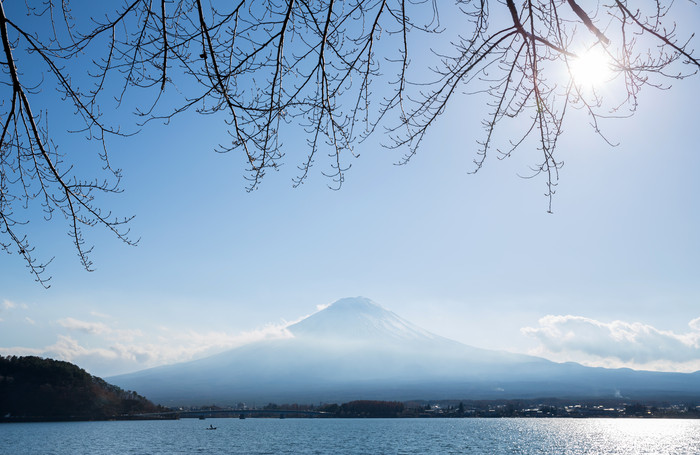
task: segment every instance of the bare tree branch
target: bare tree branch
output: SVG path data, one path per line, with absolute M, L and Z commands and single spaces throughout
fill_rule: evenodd
M 46 284 L 44 263 L 35 260 L 28 235 L 34 205 L 39 206 L 47 218 L 58 212 L 66 218 L 71 238 L 83 267 L 91 271 L 90 251 L 84 240 L 84 227 L 102 226 L 128 244 L 134 244 L 125 228 L 130 217 L 116 218 L 104 207 L 102 195 L 120 192 L 121 172 L 110 165 L 106 137 L 129 135 L 104 119 L 105 106 L 128 104 L 130 92 L 141 101 L 132 106 L 140 128 L 156 120 L 165 122 L 188 111 L 214 116 L 229 134 L 216 151 L 240 154 L 246 167 L 247 191 L 256 189 L 269 171 L 291 160 L 299 167 L 293 186 L 304 184 L 316 163 L 334 190 L 341 187 L 356 152 L 355 146 L 382 129 L 385 147 L 403 152 L 399 164 L 410 162 L 435 124 L 456 100 L 468 95 L 484 106 L 483 137 L 473 146 L 474 166 L 465 172 L 478 172 L 495 149 L 497 159 L 505 159 L 520 150 L 533 152 L 531 173 L 524 177 L 543 179 L 550 212 L 562 165 L 557 148 L 572 107 L 587 113 L 593 130 L 610 143 L 600 127 L 604 119 L 631 115 L 638 108 L 638 94 L 643 87 L 668 88 L 668 82 L 696 74 L 700 61 L 692 46 L 694 30 L 680 34 L 669 20 L 672 10 L 697 7 L 693 4 L 674 5 L 671 0 L 655 0 L 630 6 L 627 0 L 580 5 L 575 0 L 455 0 L 449 3 L 436 0 L 267 0 L 259 3 L 251 0 L 124 0 L 120 3 L 89 4 L 97 13 L 88 18 L 82 4 L 73 10 L 70 1 L 17 4 L 0 0 L 0 30 L 4 59 L 0 64 L 0 125 L 0 245 L 8 254 L 17 251 L 38 281 Z M 57 153 L 63 136 L 49 129 L 44 98 L 55 88 L 77 123 L 75 130 L 86 135 L 103 165 L 92 179 L 80 179 L 72 155 Z M 608 61 L 612 83 L 620 87 L 615 96 L 605 98 L 579 80 L 574 67 L 592 50 L 600 50 Z M 306 146 L 283 145 L 290 132 L 305 134 Z M 31 80 L 19 66 L 31 64 Z

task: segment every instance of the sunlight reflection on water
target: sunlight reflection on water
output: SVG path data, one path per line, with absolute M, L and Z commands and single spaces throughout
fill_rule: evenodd
M 0 424 L 0 454 L 177 454 L 204 453 L 257 454 L 438 454 L 617 454 L 621 455 L 662 454 L 700 454 L 700 420 L 618 419 L 284 419 L 208 419 L 206 424 L 196 419 L 185 419 L 178 421 L 104 422 Z M 219 428 L 215 431 L 204 431 L 211 422 Z

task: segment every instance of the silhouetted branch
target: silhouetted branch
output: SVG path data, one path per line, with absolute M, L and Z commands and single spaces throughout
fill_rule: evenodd
M 126 243 L 133 244 L 124 225 L 131 219 L 113 217 L 96 195 L 119 192 L 121 172 L 110 167 L 106 137 L 127 134 L 103 119 L 102 104 L 123 104 L 132 90 L 142 99 L 152 92 L 151 102 L 133 106 L 140 126 L 156 120 L 167 121 L 189 110 L 223 119 L 229 136 L 216 151 L 241 153 L 246 166 L 247 190 L 255 190 L 268 172 L 291 158 L 300 170 L 292 185 L 302 185 L 318 160 L 333 189 L 341 188 L 358 144 L 381 127 L 387 133 L 384 146 L 405 152 L 399 163 L 406 163 L 416 154 L 431 128 L 456 100 L 465 95 L 488 99 L 483 121 L 484 137 L 475 144 L 473 173 L 482 168 L 494 147 L 500 160 L 521 149 L 537 151 L 530 177 L 543 176 L 550 212 L 561 168 L 557 145 L 571 107 L 585 111 L 595 132 L 602 136 L 601 119 L 631 115 L 637 109 L 638 93 L 645 86 L 665 88 L 665 81 L 687 77 L 699 71 L 700 61 L 691 46 L 692 29 L 682 39 L 668 22 L 671 0 L 629 4 L 626 0 L 581 5 L 575 0 L 440 1 L 436 0 L 268 0 L 264 1 L 138 0 L 89 5 L 106 13 L 88 17 L 81 6 L 73 11 L 69 0 L 11 4 L 11 15 L 6 13 L 7 2 L 0 1 L 0 32 L 4 54 L 0 84 L 5 93 L 0 111 L 0 231 L 2 248 L 10 254 L 17 250 L 39 281 L 46 265 L 35 260 L 27 235 L 30 207 L 37 203 L 49 218 L 56 211 L 64 216 L 82 265 L 91 270 L 90 251 L 84 240 L 84 227 L 103 226 Z M 104 166 L 87 182 L 78 177 L 73 156 L 57 153 L 58 135 L 48 129 L 47 109 L 38 93 L 57 89 L 79 124 L 76 130 L 87 134 Z M 595 89 L 585 88 L 572 71 L 573 63 L 594 47 L 608 57 L 612 82 L 621 85 L 618 95 L 604 100 Z M 497 144 L 501 125 L 511 122 L 514 127 L 501 150 Z M 44 77 L 28 84 L 19 65 L 32 61 L 31 73 Z M 282 144 L 286 134 L 304 135 L 306 146 Z M 86 90 L 78 87 L 87 77 L 93 81 Z

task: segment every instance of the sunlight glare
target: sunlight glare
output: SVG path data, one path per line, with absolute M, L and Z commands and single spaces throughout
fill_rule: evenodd
M 599 48 L 594 48 L 579 54 L 578 58 L 573 59 L 570 63 L 571 76 L 573 80 L 578 86 L 595 88 L 600 86 L 605 82 L 611 78 L 612 74 L 609 58 L 603 50 Z

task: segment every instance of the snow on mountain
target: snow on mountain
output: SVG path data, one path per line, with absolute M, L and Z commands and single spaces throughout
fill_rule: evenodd
M 340 299 L 324 309 L 288 327 L 289 332 L 298 337 L 312 338 L 331 340 L 360 340 L 370 342 L 385 341 L 428 342 L 441 338 L 414 325 L 382 307 L 371 300 L 363 297 Z
M 382 399 L 395 400 L 453 398 L 484 398 L 562 396 L 613 396 L 618 393 L 669 395 L 687 394 L 700 397 L 700 374 L 689 375 L 589 368 L 573 363 L 559 364 L 537 357 L 471 347 L 425 331 L 368 299 L 358 297 L 342 299 L 287 328 L 293 336 L 289 338 L 259 341 L 199 360 L 155 368 L 110 378 L 110 382 L 129 390 L 135 390 L 160 404 L 173 405 L 214 403 L 231 404 L 241 401 L 270 402 L 330 402 L 357 399 Z

